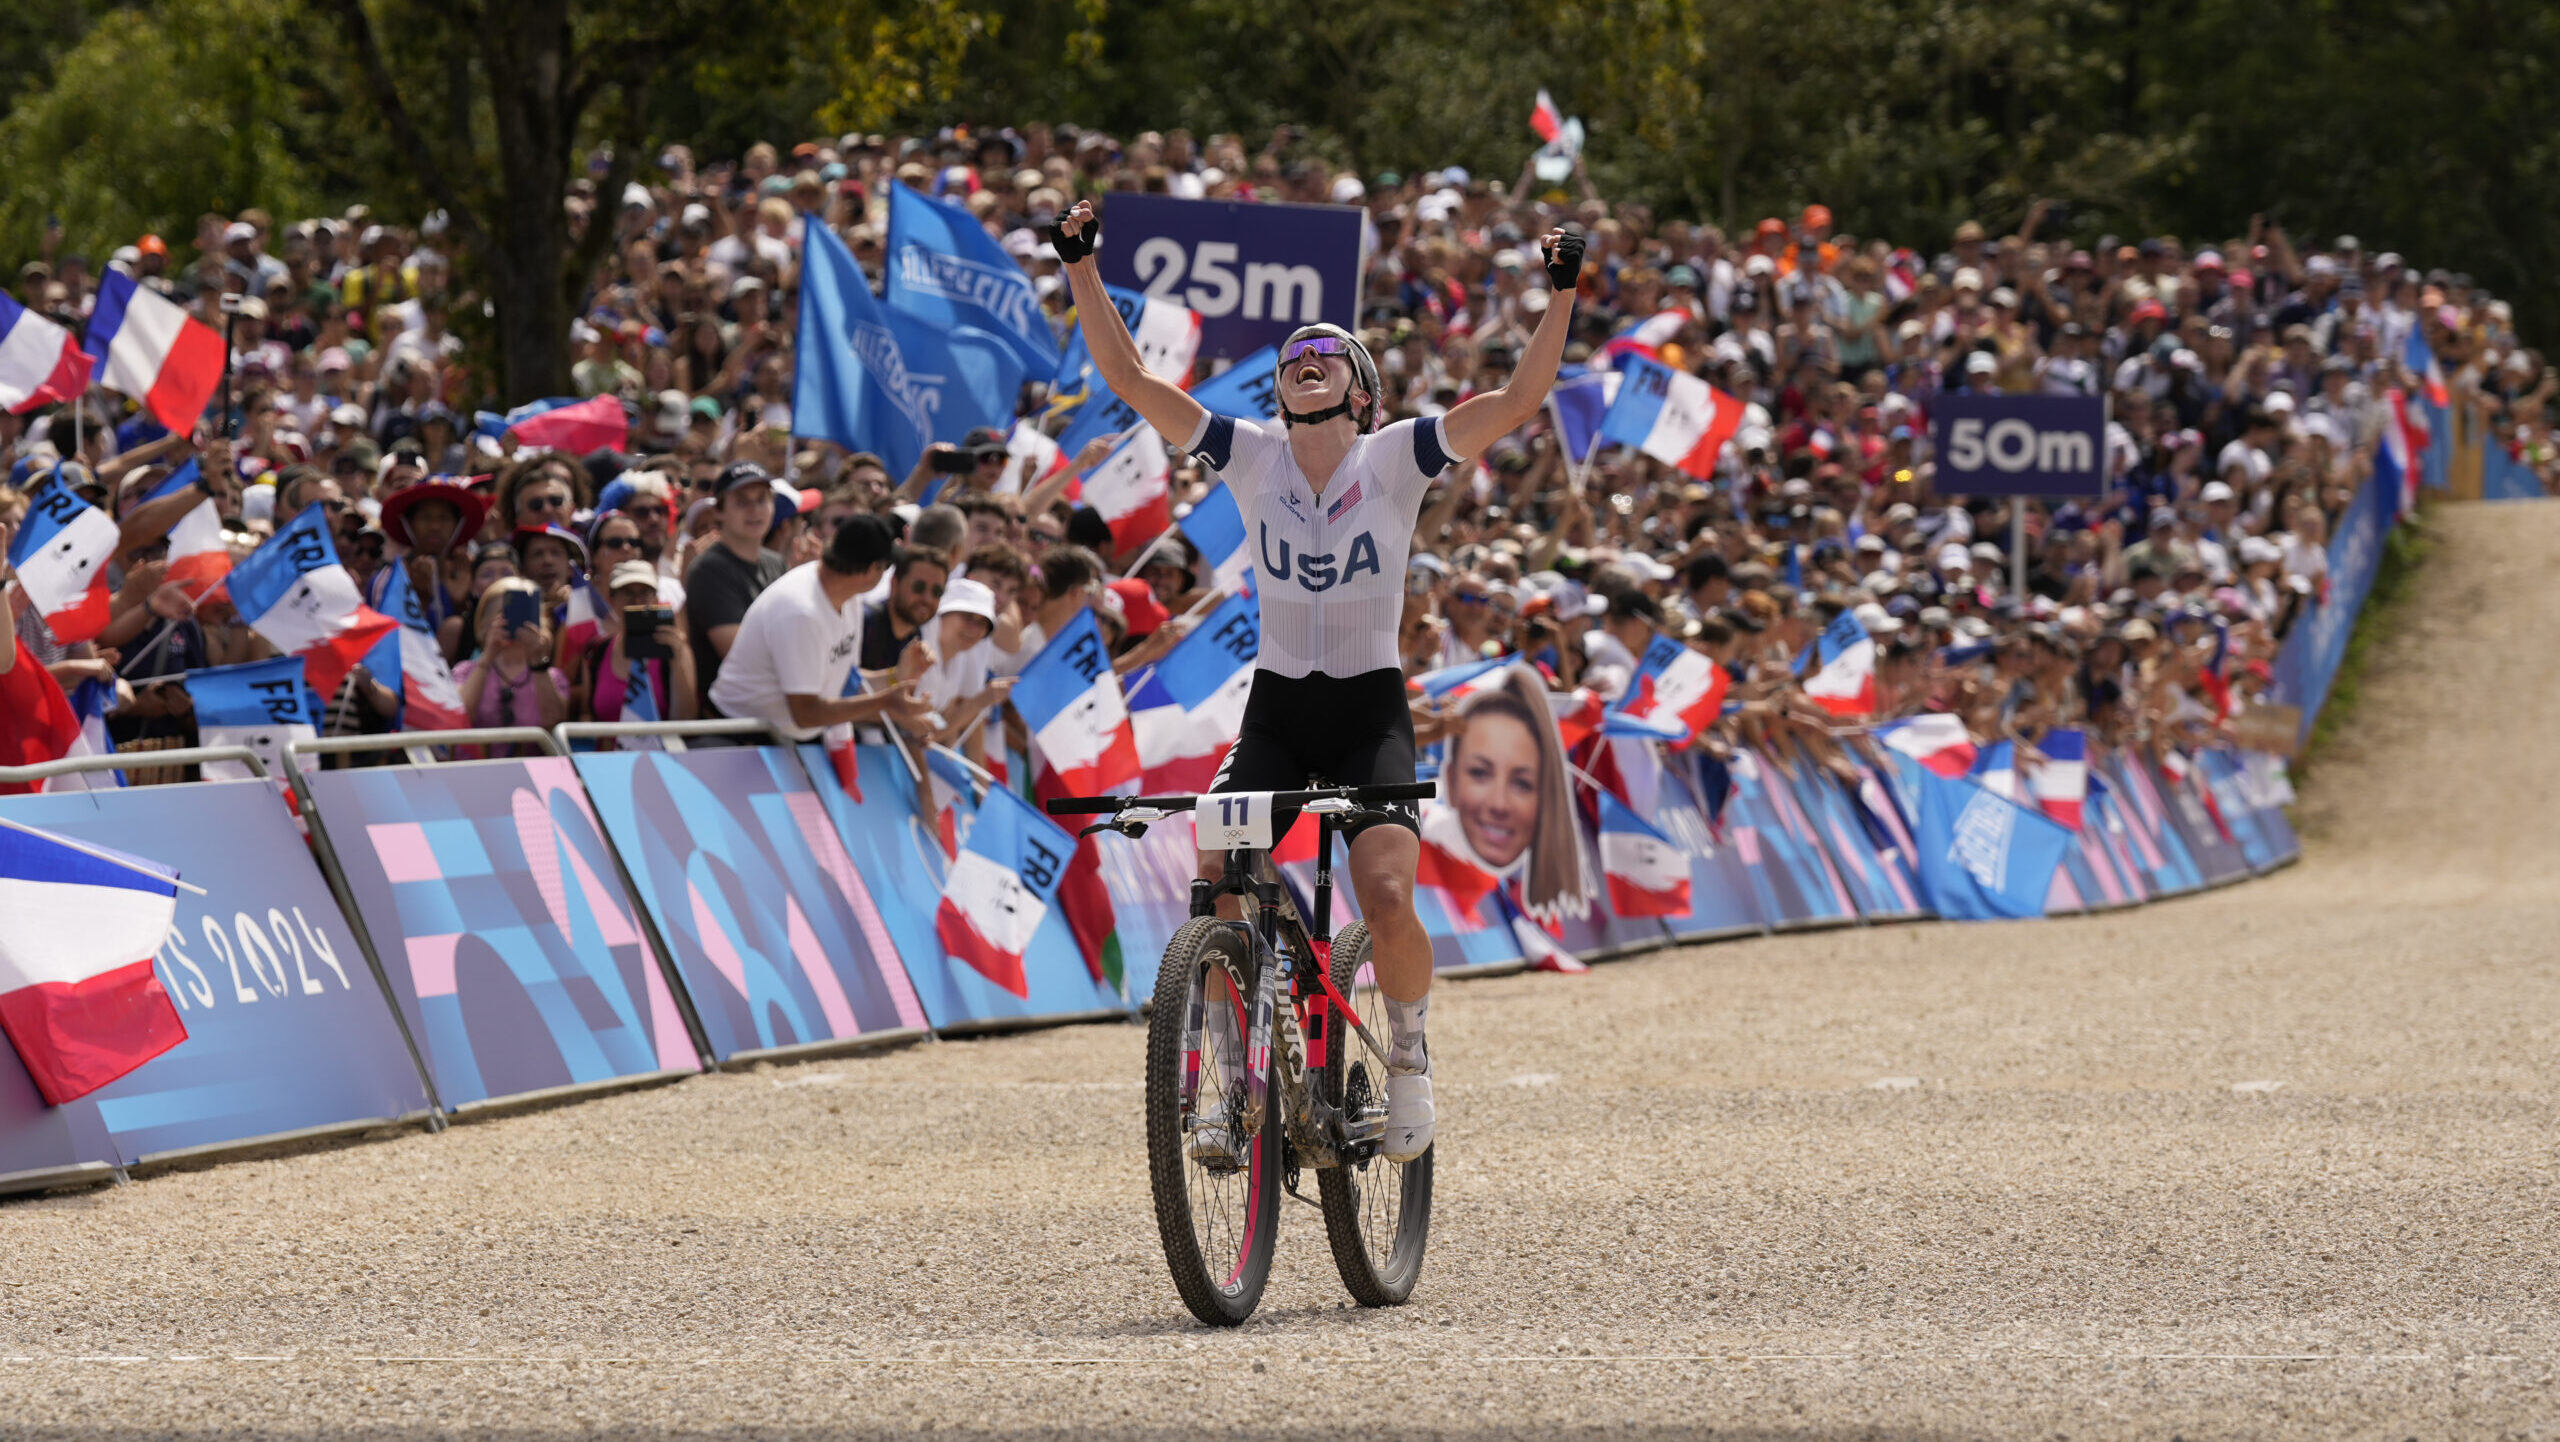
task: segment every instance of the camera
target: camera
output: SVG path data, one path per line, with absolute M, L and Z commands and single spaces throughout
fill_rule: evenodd
M 929 458 L 931 472 L 941 474 L 958 474 L 972 471 L 977 463 L 974 453 L 963 450 L 944 450 L 931 452 Z
M 625 607 L 623 614 L 625 655 L 636 660 L 672 660 L 672 651 L 657 640 L 656 631 L 673 623 L 674 612 L 672 607 L 658 605 Z

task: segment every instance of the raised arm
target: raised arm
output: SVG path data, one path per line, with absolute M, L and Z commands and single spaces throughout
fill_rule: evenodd
M 1190 442 L 1206 411 L 1174 381 L 1152 375 L 1145 367 L 1134 342 L 1111 300 L 1092 255 L 1099 228 L 1090 203 L 1080 200 L 1053 231 L 1052 240 L 1059 251 L 1087 346 L 1095 365 L 1116 396 L 1129 404 L 1167 443 L 1178 447 Z
M 1548 233 L 1541 242 L 1554 295 L 1506 386 L 1468 398 L 1445 414 L 1442 423 L 1444 447 L 1452 457 L 1462 459 L 1479 455 L 1495 441 L 1526 423 L 1544 403 L 1554 382 L 1570 332 L 1573 305 L 1581 269 L 1583 245 L 1581 237 L 1561 230 Z

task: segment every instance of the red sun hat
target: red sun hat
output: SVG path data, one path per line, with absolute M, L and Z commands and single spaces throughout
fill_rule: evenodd
M 383 500 L 379 523 L 386 536 L 405 549 L 415 549 L 406 520 L 409 511 L 422 502 L 440 499 L 456 507 L 460 517 L 452 544 L 456 549 L 466 545 L 476 536 L 485 521 L 490 504 L 488 498 L 454 477 L 436 476 L 402 488 Z

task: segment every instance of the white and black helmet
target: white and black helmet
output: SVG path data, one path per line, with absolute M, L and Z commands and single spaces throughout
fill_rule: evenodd
M 1378 366 L 1361 341 L 1352 333 L 1331 323 L 1317 323 L 1298 328 L 1279 349 L 1283 359 L 1275 368 L 1275 380 L 1286 373 L 1289 346 L 1309 337 L 1327 337 L 1343 342 L 1354 373 L 1353 387 L 1368 394 L 1368 405 L 1354 417 L 1356 430 L 1364 434 L 1374 429 L 1383 404 Z M 1342 402 L 1317 412 L 1301 413 L 1288 410 L 1285 400 L 1279 402 L 1281 415 L 1289 426 L 1317 424 L 1342 414 L 1353 414 L 1352 398 L 1347 394 Z

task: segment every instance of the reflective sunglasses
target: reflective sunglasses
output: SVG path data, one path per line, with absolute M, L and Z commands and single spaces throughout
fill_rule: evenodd
M 595 544 L 595 550 L 600 551 L 627 549 L 638 550 L 640 542 L 635 536 L 610 536 L 599 539 Z
M 1351 353 L 1348 343 L 1337 337 L 1320 335 L 1287 342 L 1280 357 L 1284 363 L 1309 354 L 1332 356 L 1347 356 Z

